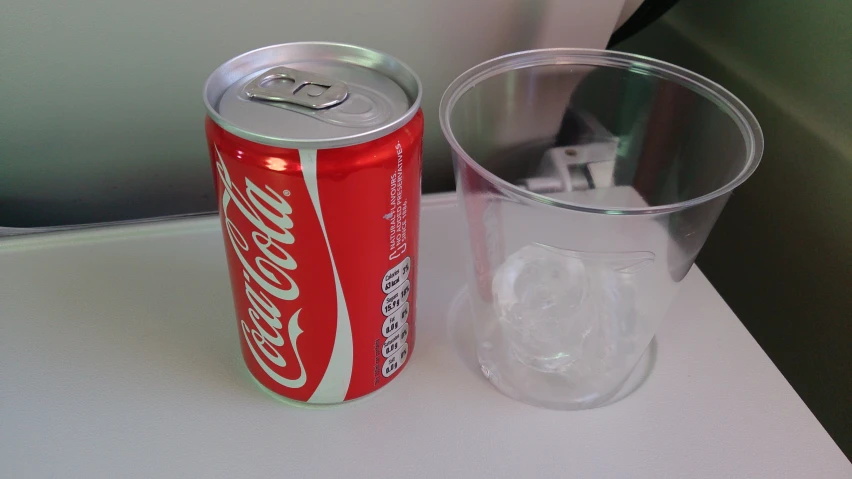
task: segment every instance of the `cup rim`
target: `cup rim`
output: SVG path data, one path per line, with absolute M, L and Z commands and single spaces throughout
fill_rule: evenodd
M 737 97 L 715 82 L 681 67 L 666 62 L 635 54 L 607 50 L 572 48 L 551 48 L 512 53 L 486 61 L 469 69 L 454 80 L 445 91 L 441 99 L 439 109 L 439 121 L 442 132 L 453 150 L 465 164 L 491 183 L 497 185 L 504 191 L 514 196 L 561 208 L 583 212 L 614 215 L 641 215 L 670 213 L 702 204 L 729 193 L 749 178 L 757 168 L 763 153 L 764 140 L 761 128 L 754 115 Z M 523 189 L 493 174 L 471 157 L 457 141 L 450 125 L 450 115 L 458 100 L 478 83 L 509 71 L 547 65 L 576 65 L 620 68 L 637 74 L 652 75 L 679 84 L 710 100 L 729 115 L 739 128 L 745 142 L 747 158 L 742 170 L 730 182 L 707 194 L 680 202 L 654 206 L 609 208 L 555 199 Z

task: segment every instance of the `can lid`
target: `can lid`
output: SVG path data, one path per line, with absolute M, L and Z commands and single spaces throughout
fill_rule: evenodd
M 239 56 L 223 64 L 212 73 L 205 84 L 204 98 L 208 113 L 215 122 L 233 134 L 263 144 L 296 148 L 312 147 L 330 148 L 362 143 L 385 135 L 404 125 L 419 110 L 422 93 L 420 81 L 410 68 L 391 56 L 369 49 L 343 44 L 311 42 L 302 42 L 265 47 Z

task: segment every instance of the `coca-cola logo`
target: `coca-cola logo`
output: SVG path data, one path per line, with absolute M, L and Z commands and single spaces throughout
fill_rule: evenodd
M 217 148 L 217 171 L 223 187 L 221 198 L 221 212 L 226 233 L 233 251 L 242 266 L 246 298 L 249 303 L 246 318 L 240 320 L 241 330 L 249 349 L 259 365 L 271 379 L 287 388 L 300 388 L 306 383 L 307 375 L 295 341 L 303 332 L 297 323 L 301 307 L 293 313 L 287 322 L 287 336 L 299 368 L 299 377 L 287 378 L 280 374 L 287 365 L 283 352 L 287 350 L 286 341 L 282 333 L 284 326 L 281 320 L 282 313 L 272 298 L 285 301 L 296 301 L 299 296 L 299 288 L 291 274 L 298 267 L 295 260 L 284 248 L 294 243 L 292 213 L 292 208 L 283 196 L 265 184 L 263 189 L 245 177 L 243 190 L 234 184 L 223 159 Z

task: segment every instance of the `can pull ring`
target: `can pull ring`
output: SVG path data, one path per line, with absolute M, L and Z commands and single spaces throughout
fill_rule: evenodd
M 344 82 L 331 79 L 312 73 L 284 67 L 276 67 L 266 71 L 254 79 L 244 88 L 244 92 L 253 100 L 289 103 L 313 109 L 324 109 L 340 104 L 348 97 L 348 87 Z

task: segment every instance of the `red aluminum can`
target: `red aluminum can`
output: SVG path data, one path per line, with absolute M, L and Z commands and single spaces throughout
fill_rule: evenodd
M 246 53 L 220 66 L 205 83 L 206 127 L 243 356 L 250 373 L 263 387 L 285 398 L 313 404 L 334 404 L 362 397 L 384 386 L 399 374 L 413 351 L 423 126 L 420 82 L 410 68 L 386 54 L 354 46 L 325 43 L 295 43 L 268 47 Z

